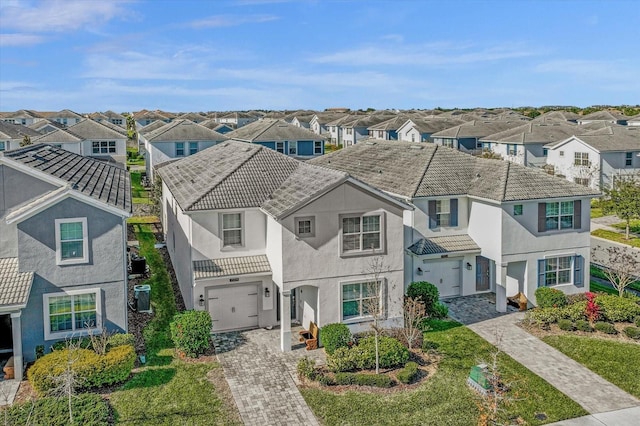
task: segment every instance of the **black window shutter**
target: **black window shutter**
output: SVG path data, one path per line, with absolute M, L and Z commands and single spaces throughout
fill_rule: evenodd
M 539 259 L 538 262 L 538 287 L 544 287 L 546 282 L 545 276 L 546 260 L 544 259 Z
M 573 228 L 575 229 L 580 229 L 581 227 L 581 200 L 575 200 L 574 203 Z
M 433 229 L 437 227 L 436 214 L 436 201 L 431 199 L 428 203 L 429 226 L 430 229 Z
M 455 227 L 459 226 L 458 225 L 458 199 L 451 199 L 450 202 L 450 226 Z
M 584 258 L 577 254 L 574 258 L 574 285 L 577 287 L 584 287 Z
M 539 203 L 538 206 L 538 232 L 542 232 L 546 231 L 546 203 Z

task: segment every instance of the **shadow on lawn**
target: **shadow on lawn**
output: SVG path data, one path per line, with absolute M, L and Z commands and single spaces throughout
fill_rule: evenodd
M 168 383 L 176 376 L 176 369 L 172 367 L 173 368 L 150 368 L 135 374 L 123 387 L 122 390 L 127 390 L 139 388 L 146 388 L 160 386 Z

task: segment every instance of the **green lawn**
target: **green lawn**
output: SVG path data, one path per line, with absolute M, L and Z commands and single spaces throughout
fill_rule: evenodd
M 604 214 L 602 208 L 596 207 L 591 207 L 590 214 L 591 212 L 591 218 L 599 218 L 604 216 Z
M 635 237 L 631 237 L 629 240 L 625 239 L 625 235 L 617 232 L 603 229 L 598 229 L 591 232 L 591 235 L 602 238 L 640 248 L 640 238 Z
M 618 291 L 615 289 L 601 284 L 593 281 L 591 281 L 590 284 L 590 291 L 595 292 L 601 292 L 611 294 L 618 295 Z
M 631 220 L 630 223 L 630 232 L 633 233 L 640 234 L 640 220 Z M 626 222 L 622 222 L 613 225 L 614 227 L 623 231 L 626 229 Z
M 608 281 L 607 277 L 602 270 L 594 266 L 590 266 L 590 275 Z M 630 283 L 628 287 L 635 290 L 640 291 L 640 281 L 635 281 Z M 616 289 L 607 288 L 609 290 L 602 290 L 609 292 L 613 291 L 613 294 L 618 294 Z M 608 287 L 595 283 L 598 287 L 602 288 L 606 288 Z M 594 284 L 592 281 L 591 285 L 592 289 Z
M 563 335 L 565 336 L 549 336 L 542 338 L 546 343 L 554 347 L 612 383 L 629 393 L 640 398 L 640 345 L 632 343 L 625 343 L 587 337 Z
M 145 224 L 136 224 L 135 228 L 142 255 L 147 259 L 152 273 L 150 279 L 145 282 L 151 286 L 151 302 L 155 316 L 144 330 L 147 362 L 120 390 L 112 393 L 110 401 L 114 411 L 115 420 L 119 424 L 152 425 L 214 425 L 240 424 L 235 405 L 225 403 L 217 394 L 214 386 L 207 378 L 207 374 L 213 369 L 221 367 L 215 363 L 190 364 L 175 358 L 168 326 L 177 310 L 170 279 L 161 254 L 154 248 L 155 238 L 149 226 Z
M 465 383 L 471 367 L 483 360 L 487 360 L 494 347 L 465 327 L 459 327 L 425 333 L 425 339 L 436 343 L 443 357 L 436 374 L 415 390 L 383 395 L 352 391 L 341 394 L 314 388 L 301 388 L 303 396 L 318 418 L 326 425 L 469 425 L 477 423 L 478 412 L 475 402 L 476 395 Z M 541 424 L 579 416 L 587 414 L 581 407 L 540 378 L 506 355 L 501 355 L 502 372 L 507 382 L 512 382 L 511 394 L 518 400 L 507 407 L 504 417 L 505 421 L 520 415 L 528 424 Z M 534 415 L 541 411 L 547 415 L 547 421 L 537 421 Z

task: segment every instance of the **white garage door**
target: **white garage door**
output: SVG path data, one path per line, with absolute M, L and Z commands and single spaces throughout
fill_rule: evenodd
M 224 331 L 236 329 L 258 327 L 258 297 L 257 284 L 251 284 L 222 288 L 209 288 L 207 291 L 207 307 L 212 319 L 213 331 Z
M 441 297 L 447 297 L 460 295 L 461 285 L 461 262 L 458 260 L 430 260 L 423 266 L 424 275 L 423 279 L 437 286 Z

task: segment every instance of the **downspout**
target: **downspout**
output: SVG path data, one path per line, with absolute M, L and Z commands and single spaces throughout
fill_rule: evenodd
M 123 271 L 124 275 L 123 279 L 125 288 L 124 295 L 124 304 L 125 310 L 124 325 L 124 329 L 128 334 L 128 311 L 129 307 L 128 302 L 128 260 L 127 253 L 128 239 L 128 235 L 126 217 L 122 217 L 123 235 L 123 256 L 124 254 Z

